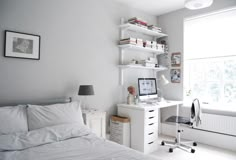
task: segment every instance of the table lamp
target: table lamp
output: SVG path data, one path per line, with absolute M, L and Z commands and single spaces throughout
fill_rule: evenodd
M 170 83 L 164 75 L 162 74 L 160 77 L 160 79 L 158 79 L 161 83 L 163 86 L 164 86 Z M 160 96 L 158 96 L 158 101 L 163 101 L 164 99 L 162 92 L 163 91 L 159 88 L 156 89 L 159 90 L 160 94 Z
M 86 109 L 89 107 L 86 107 L 86 103 L 85 100 L 86 102 L 85 98 L 88 96 L 94 95 L 94 92 L 93 85 L 80 85 L 78 93 L 79 96 L 84 96 L 84 100 L 81 102 L 82 108 L 82 109 Z
M 170 83 L 162 73 L 160 80 L 162 84 L 162 85 L 166 85 Z

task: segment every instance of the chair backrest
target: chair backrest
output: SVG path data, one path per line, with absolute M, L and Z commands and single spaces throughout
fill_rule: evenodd
M 191 112 L 190 121 L 193 127 L 193 125 L 199 126 L 201 123 L 201 111 L 202 113 L 199 100 L 197 98 L 192 101 Z

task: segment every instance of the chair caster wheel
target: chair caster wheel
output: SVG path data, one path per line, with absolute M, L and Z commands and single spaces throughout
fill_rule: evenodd
M 164 141 L 162 141 L 161 144 L 163 147 L 165 145 Z
M 191 153 L 195 153 L 195 150 L 193 149 L 191 149 Z
M 193 142 L 193 146 L 197 146 L 197 143 L 195 142 Z
M 172 153 L 173 152 L 173 148 L 169 148 L 169 152 Z

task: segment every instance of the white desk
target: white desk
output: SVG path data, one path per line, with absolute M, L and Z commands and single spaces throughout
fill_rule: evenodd
M 159 115 L 159 110 L 160 108 L 171 107 L 177 107 L 176 112 L 177 117 L 179 114 L 179 107 L 182 103 L 182 101 L 176 101 L 166 100 L 164 101 L 150 104 L 145 103 L 141 103 L 136 105 L 120 104 L 116 105 L 118 106 L 118 115 L 120 116 L 129 117 L 131 122 L 131 148 L 141 151 L 145 153 L 149 153 L 154 151 L 158 149 L 158 122 L 160 118 Z

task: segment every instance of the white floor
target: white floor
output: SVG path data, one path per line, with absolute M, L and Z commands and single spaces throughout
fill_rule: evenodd
M 159 149 L 155 152 L 154 151 L 151 155 L 156 157 L 161 160 L 236 160 L 236 152 L 231 151 L 206 145 L 204 144 L 199 144 L 198 142 L 198 146 L 194 147 L 195 151 L 196 149 L 195 153 L 190 153 L 179 149 L 175 149 L 172 153 L 167 152 L 169 151 L 169 147 L 167 146 L 163 146 L 159 145 Z M 174 140 L 169 137 L 163 136 L 162 135 L 159 139 L 159 143 L 160 142 L 163 140 Z

